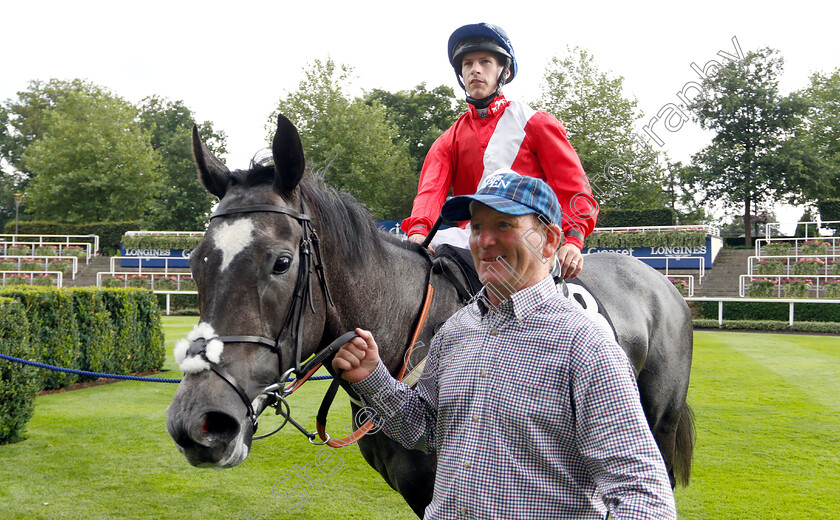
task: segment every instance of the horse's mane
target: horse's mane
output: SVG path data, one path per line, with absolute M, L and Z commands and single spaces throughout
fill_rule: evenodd
M 381 261 L 385 244 L 391 244 L 420 253 L 422 249 L 419 245 L 403 240 L 378 228 L 366 207 L 351 195 L 327 185 L 322 173 L 307 170 L 298 186 L 307 206 L 307 210 L 315 214 L 320 224 L 316 230 L 320 237 L 322 243 L 329 242 L 344 265 L 361 265 L 373 261 Z M 247 187 L 273 182 L 274 172 L 273 166 L 264 164 L 252 164 L 252 168 L 247 171 L 239 170 L 231 173 L 238 183 Z

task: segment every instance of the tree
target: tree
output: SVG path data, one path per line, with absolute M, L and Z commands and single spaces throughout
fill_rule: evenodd
M 30 173 L 30 182 L 25 192 L 28 200 L 27 212 L 37 217 L 65 222 L 79 222 L 133 220 L 143 217 L 159 185 L 159 175 L 155 153 L 150 144 L 150 135 L 141 129 L 137 119 L 137 110 L 130 103 L 102 89 L 92 93 L 81 90 L 68 92 L 55 101 L 55 105 L 42 111 L 38 135 L 27 144 L 21 158 L 24 169 Z
M 459 115 L 467 109 L 465 101 L 456 100 L 453 88 L 441 85 L 429 91 L 423 82 L 412 90 L 393 93 L 379 89 L 375 89 L 365 95 L 365 102 L 369 105 L 380 104 L 385 108 L 388 121 L 399 131 L 393 138 L 395 144 L 405 143 L 411 156 L 414 171 L 420 173 L 427 154 L 434 141 L 455 122 Z
M 575 46 L 564 58 L 553 57 L 546 71 L 541 87 L 541 96 L 533 105 L 556 116 L 566 127 L 568 137 L 578 154 L 592 185 L 593 194 L 601 206 L 626 209 L 639 209 L 665 206 L 668 202 L 661 188 L 666 176 L 658 155 L 634 130 L 635 124 L 643 115 L 637 107 L 637 101 L 623 96 L 623 76 L 612 77 L 598 70 L 593 55 Z
M 393 218 L 408 215 L 419 178 L 412 171 L 405 143 L 395 144 L 391 139 L 398 131 L 389 123 L 384 109 L 377 104 L 369 105 L 362 99 L 352 99 L 342 90 L 349 85 L 352 69 L 345 66 L 338 68 L 331 58 L 325 61 L 315 60 L 310 69 L 304 70 L 305 78 L 300 82 L 297 90 L 281 98 L 267 126 L 269 137 L 275 132 L 277 113 L 282 113 L 295 123 L 299 130 L 309 168 L 323 173 L 328 184 L 352 194 L 367 206 L 375 218 Z
M 830 74 L 814 73 L 810 79 L 810 85 L 801 93 L 808 107 L 806 115 L 806 129 L 802 138 L 806 141 L 803 147 L 807 152 L 807 157 L 813 161 L 810 165 L 813 170 L 812 183 L 803 187 L 808 199 L 818 201 L 840 197 L 840 67 Z
M 730 61 L 702 82 L 702 89 L 688 105 L 703 128 L 716 131 L 711 144 L 692 157 L 692 165 L 687 171 L 686 180 L 701 187 L 706 200 L 722 201 L 731 205 L 742 205 L 746 244 L 751 245 L 751 216 L 756 206 L 767 206 L 778 200 L 795 201 L 802 193 L 801 185 L 811 176 L 807 150 L 802 139 L 796 138 L 806 106 L 799 95 L 782 96 L 778 89 L 778 79 L 783 70 L 783 60 L 774 49 L 765 48 L 748 54 L 740 62 Z
M 151 145 L 158 155 L 161 184 L 156 193 L 147 220 L 151 229 L 188 231 L 204 229 L 214 200 L 199 183 L 191 150 L 191 129 L 195 123 L 193 114 L 183 101 L 171 101 L 155 96 L 144 98 L 139 107 L 140 124 L 150 135 Z M 203 141 L 217 157 L 225 153 L 226 137 L 223 132 L 214 132 L 211 122 L 206 121 L 197 126 Z

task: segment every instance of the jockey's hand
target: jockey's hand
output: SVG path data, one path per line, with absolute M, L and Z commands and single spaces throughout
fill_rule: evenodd
M 426 238 L 427 237 L 423 235 L 418 233 L 413 234 L 409 235 L 408 240 L 415 243 L 422 245 Z M 432 253 L 434 253 L 434 249 L 430 246 L 426 248 Z
M 583 258 L 580 250 L 577 246 L 567 243 L 558 249 L 556 255 L 561 267 L 561 275 L 563 279 L 571 279 L 576 277 L 581 272 L 583 265 Z
M 377 366 L 380 360 L 378 352 L 378 347 L 371 332 L 356 327 L 355 331 L 359 336 L 344 344 L 335 355 L 332 365 L 335 370 L 343 370 L 342 377 L 349 382 L 354 383 L 361 381 L 370 375 Z

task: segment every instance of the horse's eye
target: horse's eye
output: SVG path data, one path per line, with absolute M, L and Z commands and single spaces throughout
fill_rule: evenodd
M 291 265 L 292 260 L 290 256 L 285 255 L 277 256 L 273 269 L 273 274 L 283 274 L 288 271 Z

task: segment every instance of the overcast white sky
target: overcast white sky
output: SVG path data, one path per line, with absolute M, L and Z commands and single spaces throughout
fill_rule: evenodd
M 12 98 L 32 80 L 83 78 L 108 88 L 134 104 L 152 94 L 186 102 L 200 120 L 209 120 L 228 134 L 228 166 L 244 168 L 253 154 L 264 146 L 265 124 L 279 97 L 296 88 L 308 61 L 330 57 L 355 69 L 357 91 L 379 88 L 391 91 L 409 89 L 424 81 L 431 87 L 443 84 L 459 89 L 446 57 L 446 41 L 453 30 L 462 24 L 485 21 L 501 25 L 511 37 L 521 69 L 515 81 L 505 88 L 506 97 L 530 102 L 539 95 L 539 85 L 548 60 L 574 44 L 592 52 L 600 68 L 625 78 L 626 95 L 636 97 L 648 120 L 666 104 L 677 101 L 676 93 L 689 81 L 698 79 L 690 64 L 702 67 L 720 51 L 735 52 L 731 39 L 735 36 L 744 52 L 768 46 L 778 49 L 787 62 L 781 84 L 784 92 L 804 87 L 813 71 L 829 72 L 840 66 L 840 38 L 836 28 L 837 8 L 826 2 L 803 0 L 796 2 L 563 2 L 553 1 L 461 2 L 430 0 L 421 2 L 275 1 L 86 1 L 1 1 L 0 6 L 0 101 Z M 671 159 L 686 161 L 706 144 L 709 137 L 691 122 L 675 133 L 659 132 Z

